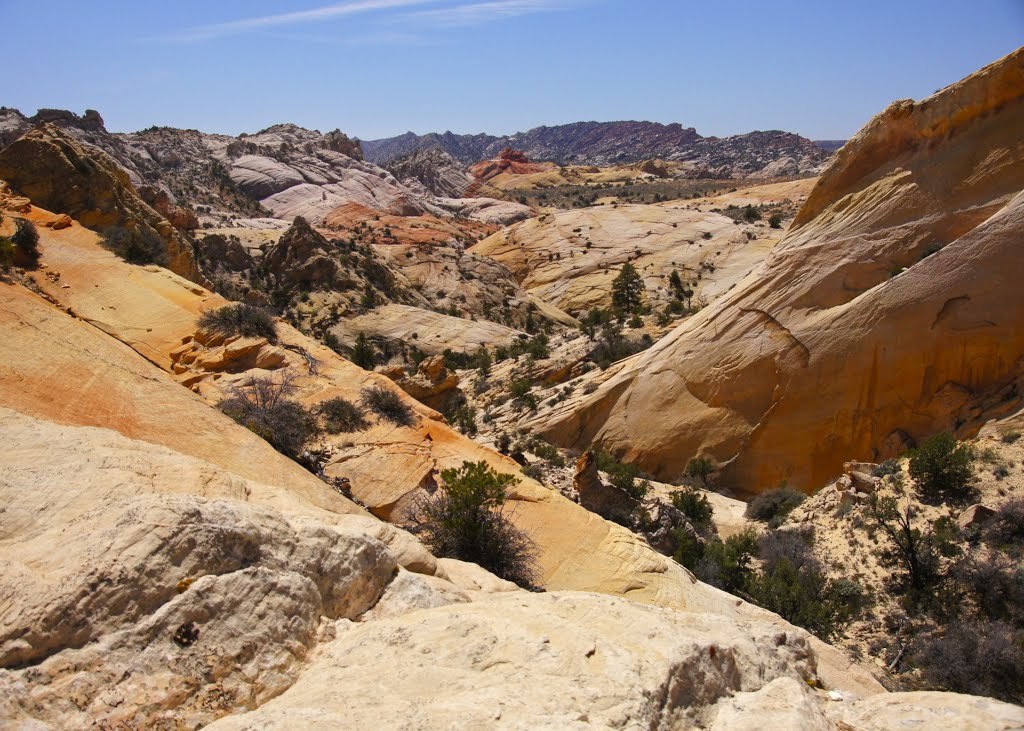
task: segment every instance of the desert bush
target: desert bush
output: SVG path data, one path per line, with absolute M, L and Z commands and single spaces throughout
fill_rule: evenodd
M 371 386 L 362 390 L 362 400 L 365 406 L 382 418 L 400 426 L 412 426 L 414 422 L 412 410 L 402 399 L 398 394 L 391 390 L 381 386 Z
M 335 397 L 320 403 L 316 408 L 317 413 L 323 418 L 326 432 L 334 434 L 347 433 L 365 430 L 369 425 L 365 418 L 361 408 L 342 397 Z
M 449 423 L 457 427 L 461 433 L 471 436 L 475 436 L 478 432 L 478 428 L 476 422 L 476 409 L 466 404 L 462 404 L 455 409 L 450 415 L 448 419 Z
M 901 509 L 895 497 L 871 495 L 868 501 L 868 512 L 876 530 L 880 530 L 887 539 L 887 544 L 881 548 L 878 556 L 882 565 L 900 570 L 890 576 L 890 589 L 904 595 L 910 606 L 917 606 L 933 598 L 935 591 L 944 579 L 941 559 L 943 555 L 952 555 L 955 547 L 945 523 L 930 526 L 924 530 L 914 525 L 916 510 L 909 498 Z
M 900 461 L 896 459 L 888 459 L 877 466 L 873 471 L 873 476 L 880 478 L 889 475 L 893 475 L 901 473 Z
M 809 562 L 798 568 L 786 558 L 782 558 L 762 573 L 753 577 L 747 586 L 747 592 L 756 604 L 776 613 L 796 625 L 804 628 L 826 641 L 838 634 L 849 620 L 858 613 L 863 601 L 863 594 L 855 583 L 847 580 L 833 581 L 827 577 L 816 562 Z
M 612 299 L 614 307 L 626 313 L 636 313 L 642 306 L 642 297 L 644 290 L 644 283 L 636 269 L 631 263 L 627 262 L 623 266 L 620 272 L 612 282 Z
M 983 532 L 983 537 L 986 543 L 1004 550 L 1020 549 L 1024 547 L 1024 497 L 1015 497 L 1005 502 L 987 524 Z
M 812 550 L 814 539 L 811 530 L 787 529 L 785 530 L 770 530 L 761 535 L 758 540 L 758 554 L 765 568 L 770 569 L 783 560 L 787 561 L 798 570 L 808 566 L 820 568 Z
M 951 574 L 957 586 L 971 601 L 974 611 L 988 619 L 997 620 L 1011 620 L 1021 623 L 1024 619 L 1024 566 L 997 550 L 980 555 L 976 552 L 968 556 L 953 567 Z
M 156 232 L 148 227 L 130 229 L 118 226 L 113 226 L 106 229 L 103 233 L 103 245 L 129 263 L 140 265 L 152 264 L 166 265 L 169 261 L 165 242 Z
M 769 226 L 773 229 L 780 229 L 783 219 L 782 214 L 776 213 L 771 215 L 769 219 Z
M 956 692 L 993 697 L 1011 703 L 1024 703 L 1024 633 L 1005 622 L 972 621 L 950 625 L 922 641 L 911 659 L 913 664 L 921 670 L 923 678 L 934 687 Z
M 701 531 L 707 531 L 712 525 L 713 509 L 707 497 L 701 491 L 691 487 L 682 487 L 681 489 L 672 493 L 671 498 L 673 506 L 685 515 L 696 530 Z
M 781 487 L 768 490 L 751 499 L 745 510 L 745 517 L 767 523 L 772 527 L 777 527 L 791 511 L 805 500 L 806 496 L 802 493 L 783 484 Z
M 694 571 L 701 580 L 733 594 L 746 588 L 753 574 L 753 560 L 757 555 L 758 548 L 757 537 L 754 531 L 749 529 L 729 537 L 724 541 L 714 538 L 704 545 L 703 554 L 696 563 Z
M 934 504 L 946 502 L 953 503 L 961 503 L 969 499 L 972 495 L 970 483 L 973 477 L 973 454 L 969 445 L 959 443 L 950 433 L 940 433 L 929 438 L 919 447 L 912 452 L 908 470 L 916 483 L 918 495 L 923 502 Z
M 689 461 L 686 468 L 686 474 L 691 477 L 700 480 L 705 485 L 709 484 L 709 479 L 714 470 L 714 465 L 708 458 L 694 458 Z
M 0 237 L 0 270 L 7 271 L 13 265 L 16 249 L 12 241 L 8 238 L 4 237 Z
M 596 455 L 599 469 L 607 473 L 610 483 L 637 500 L 643 499 L 650 487 L 647 480 L 640 480 L 640 471 L 636 466 L 622 462 L 609 453 L 603 450 L 597 450 Z
M 276 326 L 273 316 L 265 310 L 259 307 L 243 303 L 229 305 L 202 313 L 198 320 L 199 328 L 225 336 L 262 337 L 272 342 L 276 340 Z
M 217 405 L 228 416 L 264 439 L 282 453 L 294 459 L 298 458 L 304 445 L 318 433 L 315 416 L 299 403 L 288 398 L 294 391 L 293 379 L 287 376 L 277 381 L 264 377 L 254 377 L 232 391 L 231 395 Z
M 39 235 L 35 226 L 32 222 L 25 219 L 18 219 L 16 225 L 16 230 L 10 239 L 30 266 L 34 266 L 38 262 L 40 255 L 38 248 L 39 240 Z
M 537 581 L 537 546 L 529 535 L 515 526 L 506 507 L 507 489 L 519 481 L 512 475 L 498 473 L 485 462 L 464 462 L 460 468 L 442 470 L 441 475 L 443 486 L 430 498 L 422 500 L 413 510 L 410 516 L 414 532 L 418 534 L 437 556 L 473 562 L 502 578 L 524 587 L 533 587 Z

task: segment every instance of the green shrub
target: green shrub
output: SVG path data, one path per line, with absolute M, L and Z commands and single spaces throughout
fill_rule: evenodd
M 202 313 L 198 320 L 199 328 L 228 337 L 236 336 L 257 338 L 262 337 L 272 342 L 276 340 L 276 324 L 272 315 L 262 308 L 244 303 L 229 305 Z
M 471 436 L 475 436 L 478 432 L 478 428 L 476 422 L 476 409 L 470 405 L 463 404 L 456 408 L 448 420 L 452 424 L 458 428 L 461 433 Z
M 485 462 L 464 462 L 460 468 L 443 470 L 440 475 L 443 485 L 432 498 L 421 501 L 410 514 L 414 532 L 420 536 L 436 556 L 476 563 L 496 575 L 524 587 L 533 587 L 537 581 L 537 546 L 529 536 L 514 525 L 506 509 L 507 489 L 519 481 L 512 475 L 498 473 Z
M 165 242 L 155 231 L 147 226 L 130 229 L 118 226 L 113 226 L 106 229 L 103 234 L 103 245 L 129 263 L 140 265 L 154 264 L 161 265 L 166 265 L 169 261 Z
M 788 559 L 783 558 L 760 574 L 752 578 L 747 587 L 747 592 L 756 604 L 778 614 L 788 621 L 809 631 L 826 641 L 834 637 L 859 610 L 862 603 L 862 593 L 855 583 L 848 581 L 831 581 L 815 563 L 809 563 L 797 569 Z
M 365 370 L 373 370 L 376 364 L 376 352 L 365 333 L 359 333 L 351 352 L 350 358 L 351 362 Z
M 32 222 L 25 219 L 18 219 L 16 225 L 16 231 L 11 237 L 11 241 L 18 249 L 30 266 L 34 266 L 38 262 L 40 255 L 38 248 L 39 240 L 39 235 L 35 226 Z
M 4 271 L 8 271 L 13 264 L 16 251 L 14 244 L 9 238 L 4 237 L 0 237 L 0 270 Z
M 705 545 L 702 557 L 697 562 L 695 572 L 701 580 L 731 593 L 744 590 L 748 584 L 753 574 L 753 559 L 757 556 L 758 550 L 757 536 L 753 530 L 749 528 L 744 531 L 729 537 L 724 541 L 714 538 Z
M 640 500 L 644 498 L 649 489 L 649 483 L 645 480 L 637 481 L 640 476 L 640 471 L 636 466 L 622 462 L 609 453 L 600 449 L 596 454 L 599 469 L 607 473 L 610 483 L 635 499 Z
M 995 547 L 1008 551 L 1014 549 L 1024 548 L 1024 497 L 1015 497 L 1007 501 L 999 508 L 986 526 L 983 535 L 985 541 Z
M 873 475 L 876 477 L 883 477 L 889 475 L 901 474 L 901 469 L 899 460 L 895 459 L 888 459 L 877 466 L 873 471 Z
M 911 453 L 909 472 L 916 482 L 918 494 L 922 501 L 930 504 L 966 502 L 973 495 L 970 483 L 973 477 L 973 454 L 970 446 L 958 442 L 950 433 L 941 433 L 931 437 Z
M 317 413 L 323 418 L 326 432 L 333 434 L 355 432 L 365 430 L 369 425 L 365 418 L 361 408 L 342 397 L 335 397 L 320 403 L 316 408 Z
M 302 405 L 287 397 L 295 391 L 291 379 L 287 377 L 278 382 L 265 377 L 254 377 L 241 386 L 233 390 L 232 394 L 218 404 L 221 411 L 265 440 L 286 456 L 297 459 L 302 451 L 304 445 L 319 432 L 315 417 Z
M 783 219 L 782 215 L 778 213 L 773 213 L 769 219 L 770 228 L 775 229 L 780 229 Z
M 400 426 L 410 426 L 414 424 L 413 412 L 397 393 L 387 388 L 380 386 L 372 386 L 362 390 L 362 399 L 366 407 L 384 419 Z
M 686 468 L 686 474 L 692 478 L 698 479 L 705 485 L 709 484 L 709 479 L 714 470 L 714 465 L 708 458 L 694 458 L 689 461 Z
M 772 527 L 777 527 L 791 511 L 805 500 L 806 496 L 802 493 L 787 486 L 783 485 L 777 488 L 768 490 L 751 499 L 745 510 L 745 517 L 767 523 Z
M 699 490 L 691 487 L 684 487 L 672 493 L 671 498 L 673 506 L 682 512 L 689 520 L 695 529 L 699 531 L 704 531 L 711 527 L 712 523 L 713 509 L 706 495 Z

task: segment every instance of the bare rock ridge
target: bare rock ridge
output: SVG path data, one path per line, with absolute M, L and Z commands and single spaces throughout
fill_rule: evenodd
M 433 133 L 421 136 L 410 133 L 392 138 L 361 142 L 367 159 L 380 164 L 427 149 L 439 148 L 463 165 L 498 158 L 502 150 L 509 148 L 523 151 L 531 160 L 568 164 L 601 165 L 622 164 L 654 159 L 689 161 L 694 163 L 694 176 L 735 177 L 803 174 L 815 171 L 828 157 L 830 153 L 808 140 L 795 134 L 778 131 L 757 132 L 725 138 L 703 137 L 693 129 L 676 124 L 625 121 L 621 122 L 585 122 L 549 127 L 541 127 L 507 136 L 439 134 Z
M 482 200 L 468 208 L 451 204 L 453 192 L 433 193 L 420 185 L 406 186 L 389 172 L 363 159 L 360 143 L 337 130 L 325 134 L 290 124 L 279 124 L 257 132 L 236 137 L 156 126 L 136 133 L 108 133 L 97 113 L 88 111 L 83 117 L 61 110 L 43 110 L 30 118 L 13 109 L 0 108 L 0 150 L 40 124 L 51 124 L 87 148 L 98 148 L 115 160 L 138 190 L 149 188 L 148 198 L 181 228 L 194 228 L 189 212 L 200 212 L 195 223 L 224 224 L 240 218 L 271 216 L 288 220 L 300 215 L 318 226 L 335 210 L 348 205 L 359 205 L 375 213 L 403 216 L 435 215 L 444 218 L 460 216 L 475 220 L 524 217 L 525 206 L 491 200 L 504 209 L 500 212 Z
M 1019 409 L 1021 362 L 1024 352 L 1024 292 L 1013 283 L 1020 262 L 1019 233 L 1024 227 L 1024 145 L 1018 131 L 1024 126 L 1024 53 L 1024 48 L 920 103 L 900 102 L 871 121 L 826 169 L 791 229 L 761 266 L 720 299 L 645 352 L 623 363 L 595 394 L 538 417 L 536 427 L 562 445 L 585 445 L 593 439 L 659 477 L 678 477 L 691 457 L 706 456 L 721 466 L 724 483 L 748 494 L 786 481 L 805 490 L 828 482 L 850 457 L 878 461 L 896 454 L 921 437 L 945 429 L 969 436 L 984 420 Z

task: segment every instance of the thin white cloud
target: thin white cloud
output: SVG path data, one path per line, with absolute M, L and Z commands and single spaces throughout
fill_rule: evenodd
M 559 5 L 551 0 L 495 0 L 488 2 L 482 2 L 415 12 L 404 15 L 405 20 L 421 22 L 445 27 L 468 26 L 540 12 L 561 9 Z
M 221 23 L 193 27 L 165 37 L 165 39 L 182 42 L 196 42 L 283 26 L 315 22 L 364 13 L 435 3 L 439 0 L 358 0 L 360 1 L 337 3 L 307 10 L 248 18 Z

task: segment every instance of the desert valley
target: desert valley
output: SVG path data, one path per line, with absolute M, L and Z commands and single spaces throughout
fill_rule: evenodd
M 286 123 L 235 135 L 164 126 L 109 132 L 102 110 L 0 109 L 0 728 L 264 728 L 1024 729 L 1024 84 L 1024 47 L 918 100 L 892 101 L 848 140 L 817 140 L 781 130 L 712 137 L 674 122 L 578 122 L 507 134 L 411 133 L 373 140 Z

